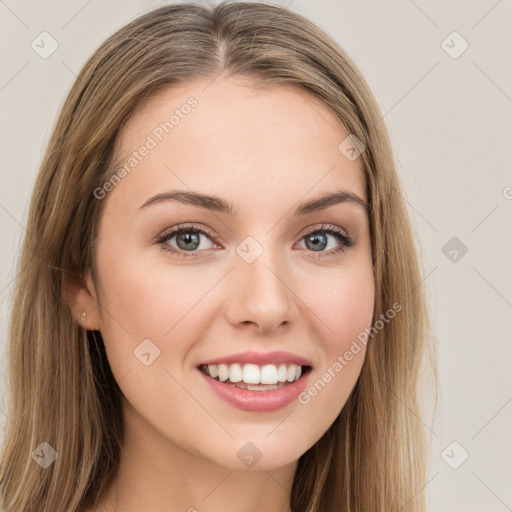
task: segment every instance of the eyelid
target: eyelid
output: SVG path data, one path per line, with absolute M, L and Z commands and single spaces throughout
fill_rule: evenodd
M 344 229 L 332 224 L 321 223 L 320 225 L 316 224 L 312 226 L 305 228 L 301 233 L 300 237 L 302 238 L 307 235 L 321 231 L 336 231 L 345 236 L 349 238 L 348 233 Z
M 158 235 L 154 241 L 156 243 L 161 243 L 171 234 L 175 234 L 178 232 L 188 230 L 200 232 L 205 234 L 211 239 L 216 242 L 218 238 L 214 231 L 207 227 L 202 225 L 198 225 L 190 223 L 184 223 L 182 224 L 178 224 L 172 227 L 167 229 L 159 235 Z

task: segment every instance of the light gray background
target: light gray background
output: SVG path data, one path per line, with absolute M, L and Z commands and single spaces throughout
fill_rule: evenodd
M 441 400 L 432 433 L 431 466 L 426 484 L 430 510 L 434 512 L 473 511 L 497 512 L 512 510 L 512 389 L 511 381 L 512 273 L 512 196 L 511 149 L 512 75 L 511 62 L 512 7 L 510 0 L 460 1 L 395 0 L 381 3 L 367 0 L 327 1 L 288 0 L 276 3 L 307 16 L 337 40 L 359 66 L 373 90 L 385 116 L 395 150 L 408 208 L 416 229 L 423 258 L 433 324 L 438 341 Z M 129 20 L 164 2 L 137 0 L 0 1 L 0 42 L 1 46 L 0 91 L 2 157 L 1 162 L 0 217 L 2 248 L 0 263 L 0 350 L 5 351 L 6 329 L 17 256 L 24 232 L 31 189 L 57 114 L 78 71 L 100 43 Z M 42 59 L 30 46 L 43 30 L 49 32 L 60 46 L 48 59 Z M 0 423 L 5 424 L 5 378 L 0 383 Z M 451 32 L 457 31 L 470 46 L 457 59 L 452 57 L 465 43 Z M 455 236 L 459 245 L 442 249 Z M 466 451 L 470 457 L 457 469 L 451 468 L 462 461 Z M 464 256 L 460 250 L 461 242 L 469 249 Z M 2 356 L 0 367 L 3 375 L 5 364 Z

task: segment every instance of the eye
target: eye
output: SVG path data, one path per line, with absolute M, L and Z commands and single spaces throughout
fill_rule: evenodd
M 200 229 L 192 225 L 179 225 L 167 231 L 158 238 L 157 243 L 161 244 L 163 249 L 177 255 L 186 257 L 189 256 L 186 252 L 194 252 L 200 249 L 207 249 L 210 247 L 204 247 L 204 244 L 201 244 L 201 238 L 203 237 L 211 241 L 214 236 L 212 232 L 204 228 Z M 173 238 L 176 238 L 175 242 L 176 246 L 175 246 L 170 243 Z M 197 256 L 197 254 L 190 254 L 190 256 Z
M 311 230 L 304 235 L 301 240 L 305 240 L 305 247 L 318 254 L 313 257 L 321 258 L 334 256 L 342 252 L 351 247 L 355 244 L 354 240 L 341 229 L 336 226 L 327 225 L 323 225 L 318 228 Z M 329 244 L 329 236 L 334 239 L 331 245 Z M 328 251 L 323 251 L 330 245 L 330 246 Z

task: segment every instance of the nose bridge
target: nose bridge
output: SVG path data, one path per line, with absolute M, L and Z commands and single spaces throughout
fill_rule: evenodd
M 265 237 L 265 241 L 258 241 L 252 237 L 247 237 L 236 249 L 236 254 L 234 262 L 234 271 L 231 275 L 229 295 L 230 301 L 228 312 L 230 322 L 234 323 L 247 322 L 253 322 L 259 326 L 260 331 L 274 329 L 283 323 L 292 321 L 295 313 L 294 296 L 287 282 L 289 278 L 286 265 L 282 254 L 275 248 L 270 248 L 271 237 Z

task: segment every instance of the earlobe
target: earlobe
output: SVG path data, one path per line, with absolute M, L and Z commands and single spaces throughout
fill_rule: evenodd
M 88 330 L 101 330 L 101 325 L 99 311 L 99 305 L 94 284 L 89 271 L 83 278 L 81 278 L 68 272 L 64 276 L 64 282 L 65 294 L 73 317 L 80 326 Z

